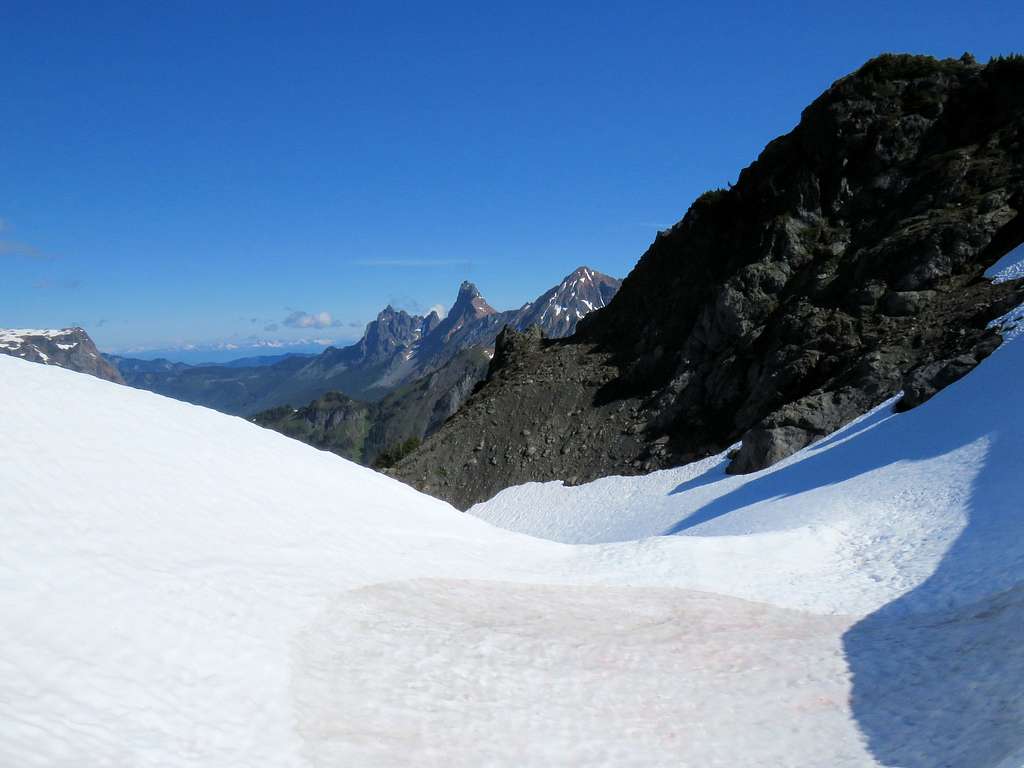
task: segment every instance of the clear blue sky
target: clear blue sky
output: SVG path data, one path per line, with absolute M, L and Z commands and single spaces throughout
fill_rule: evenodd
M 494 306 L 506 309 L 531 299 L 581 263 L 623 277 L 660 229 L 676 221 L 699 192 L 732 181 L 770 139 L 794 127 L 801 109 L 836 79 L 883 50 L 954 56 L 970 49 L 979 59 L 1024 48 L 1024 4 L 1018 2 L 796 3 L 512 3 L 262 2 L 154 3 L 5 1 L 0 26 L 0 326 L 85 325 L 105 350 L 248 338 L 350 337 L 387 302 L 414 310 L 451 302 L 461 279 L 473 279 Z M 332 328 L 288 328 L 282 323 L 292 312 L 331 313 Z

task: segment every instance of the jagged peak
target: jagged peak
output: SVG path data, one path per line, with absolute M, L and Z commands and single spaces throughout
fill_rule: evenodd
M 410 315 L 405 309 L 396 309 L 393 305 L 389 304 L 377 314 L 376 322 L 379 322 L 396 318 L 408 318 L 414 321 L 422 319 L 420 316 Z
M 488 304 L 475 284 L 467 280 L 462 282 L 455 302 L 448 314 L 449 318 L 456 317 L 470 313 L 478 317 L 488 315 L 497 314 L 496 310 Z
M 561 285 L 566 285 L 574 281 L 591 282 L 589 281 L 602 282 L 620 282 L 617 279 L 585 265 L 578 267 L 561 281 Z

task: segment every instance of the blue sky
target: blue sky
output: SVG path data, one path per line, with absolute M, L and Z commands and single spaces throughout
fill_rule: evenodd
M 6 0 L 0 30 L 0 326 L 85 326 L 103 349 L 118 350 L 265 339 L 351 339 L 387 303 L 419 311 L 452 301 L 461 279 L 473 280 L 500 310 L 530 300 L 581 263 L 623 277 L 660 229 L 678 220 L 697 193 L 733 180 L 771 138 L 794 127 L 801 109 L 836 79 L 883 50 L 955 56 L 970 49 L 979 59 L 1024 48 L 1024 12 L 1018 2 L 798 3 L 508 3 L 490 9 L 486 3 L 71 3 Z M 283 322 L 297 312 L 317 316 L 296 329 Z

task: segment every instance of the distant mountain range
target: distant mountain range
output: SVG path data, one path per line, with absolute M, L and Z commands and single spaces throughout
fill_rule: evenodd
M 579 320 L 610 302 L 621 281 L 582 266 L 551 289 L 517 309 L 500 312 L 491 307 L 473 283 L 463 282 L 450 312 L 443 319 L 435 312 L 420 317 L 387 305 L 367 327 L 361 340 L 345 348 L 328 347 L 321 355 L 287 354 L 243 358 L 226 363 L 193 365 L 162 359 L 149 360 L 101 354 L 83 329 L 0 331 L 0 352 L 87 373 L 235 415 L 247 416 L 257 423 L 363 463 L 386 462 L 438 429 L 460 406 L 486 376 L 498 334 L 507 326 L 520 331 L 531 327 L 551 338 L 572 335 Z
M 148 361 L 114 356 L 110 358 L 129 385 L 237 415 L 249 415 L 282 405 L 305 405 L 331 391 L 362 401 L 378 402 L 399 388 L 443 368 L 468 348 L 492 349 L 498 333 L 507 325 L 521 330 L 536 324 L 549 337 L 570 335 L 581 318 L 609 303 L 621 281 L 582 266 L 550 290 L 518 309 L 499 312 L 490 306 L 473 283 L 463 282 L 450 312 L 442 319 L 435 311 L 425 316 L 411 315 L 390 305 L 380 312 L 359 341 L 345 348 L 330 347 L 312 358 L 292 355 L 268 363 L 263 359 L 248 365 L 243 360 L 229 365 L 189 365 L 162 360 Z M 486 369 L 486 360 L 478 364 L 481 379 Z
M 464 282 L 451 312 L 442 320 L 434 313 L 425 317 L 411 316 L 387 307 L 369 327 L 361 342 L 343 350 L 328 350 L 299 373 L 312 378 L 331 379 L 350 371 L 378 377 L 375 384 L 392 386 L 385 397 L 365 402 L 332 390 L 302 408 L 285 406 L 268 409 L 252 417 L 256 423 L 367 464 L 388 463 L 437 430 L 453 415 L 487 374 L 497 335 L 506 327 L 560 337 L 573 333 L 579 320 L 610 302 L 621 282 L 583 266 L 536 299 L 517 310 L 496 312 L 472 283 Z
M 35 362 L 67 368 L 119 383 L 125 383 L 118 370 L 100 354 L 92 340 L 81 327 L 52 330 L 30 329 L 0 329 L 0 353 Z

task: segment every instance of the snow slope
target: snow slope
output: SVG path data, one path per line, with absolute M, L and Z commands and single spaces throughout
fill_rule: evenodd
M 727 452 L 681 467 L 640 476 L 603 478 L 580 486 L 565 486 L 562 482 L 530 483 L 510 488 L 471 508 L 469 513 L 498 526 L 542 538 L 574 544 L 622 542 L 673 533 L 697 539 L 731 536 L 787 535 L 831 531 L 839 538 L 861 538 L 873 532 L 884 560 L 898 560 L 900 551 L 912 546 L 920 551 L 922 527 L 935 544 L 932 560 L 943 553 L 967 524 L 974 481 L 981 470 L 997 467 L 991 484 L 1012 501 L 1024 496 L 1017 491 L 1014 475 L 1024 464 L 1024 458 L 1008 450 L 992 456 L 993 435 L 1024 431 L 1024 412 L 1013 392 L 1013 383 L 1024 378 L 1024 345 L 1007 344 L 980 370 L 926 407 L 897 416 L 892 409 L 896 397 L 821 441 L 767 469 L 747 475 L 726 475 Z
M 999 283 L 1024 278 L 1024 245 L 1019 245 L 1004 256 L 985 272 L 985 276 L 991 278 L 995 283 Z
M 918 409 L 896 416 L 888 402 L 822 441 L 759 473 L 726 476 L 724 453 L 683 467 L 636 477 L 610 477 L 572 488 L 557 482 L 527 484 L 508 489 L 468 511 L 496 525 L 535 536 L 574 544 L 638 541 L 635 545 L 641 553 L 652 537 L 675 533 L 675 545 L 688 552 L 706 553 L 752 547 L 760 558 L 804 552 L 801 564 L 789 567 L 795 583 L 784 593 L 775 583 L 763 592 L 747 585 L 742 595 L 814 610 L 826 609 L 829 596 L 835 597 L 835 611 L 869 611 L 925 580 L 968 526 L 982 490 L 987 507 L 973 527 L 986 526 L 984 541 L 977 542 L 976 581 L 960 583 L 934 599 L 971 600 L 995 588 L 1009 588 L 1023 579 L 1024 527 L 1012 513 L 1024 500 L 1017 476 L 1024 464 L 1024 413 L 1013 387 L 1024 378 L 1024 344 L 1006 344 L 975 372 Z M 824 595 L 816 595 L 819 581 L 805 595 L 799 582 L 812 569 L 821 580 L 834 573 L 835 583 Z M 728 575 L 715 572 L 699 588 L 729 590 Z M 768 576 L 773 582 L 787 565 L 780 563 Z M 988 567 L 986 561 L 1000 564 L 1004 570 Z
M 885 409 L 759 475 L 725 479 L 716 460 L 639 479 L 612 478 L 570 490 L 555 484 L 525 486 L 473 510 L 491 521 L 583 545 L 543 540 L 494 527 L 381 475 L 238 419 L 56 368 L 0 358 L 0 766 L 197 766 L 604 765 L 625 766 L 1019 766 L 1024 763 L 1024 665 L 1018 631 L 1024 624 L 1024 538 L 1021 534 L 1022 413 L 1012 390 L 1024 371 L 1024 344 L 1014 343 L 919 409 L 894 417 Z

